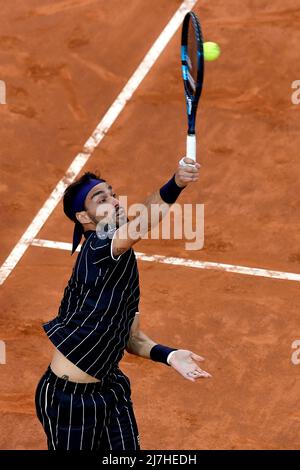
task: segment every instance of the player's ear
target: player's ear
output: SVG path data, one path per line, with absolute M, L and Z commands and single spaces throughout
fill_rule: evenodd
M 85 211 L 80 211 L 82 212 L 77 212 L 76 215 L 77 220 L 82 224 L 84 224 L 92 222 L 92 221 L 89 216 L 87 212 Z

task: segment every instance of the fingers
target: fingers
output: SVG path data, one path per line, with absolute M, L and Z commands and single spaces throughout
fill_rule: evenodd
M 199 362 L 203 362 L 205 359 L 202 357 L 194 353 L 191 353 L 191 358 L 196 361 Z
M 193 167 L 181 167 L 178 171 L 178 177 L 182 183 L 187 183 L 194 181 L 197 181 L 199 176 L 199 171 L 197 168 Z
M 186 373 L 186 377 L 188 380 L 195 381 L 196 379 L 203 378 L 212 378 L 211 374 L 199 368 L 196 369 L 192 370 L 191 370 Z
M 192 382 L 196 382 L 196 380 L 192 378 L 188 377 L 186 377 L 186 379 Z
M 180 162 L 176 173 L 175 178 L 176 183 L 181 187 L 185 187 L 189 183 L 198 181 L 199 177 L 199 170 L 201 166 L 201 165 L 193 160 L 193 159 L 184 157 Z
M 199 378 L 212 378 L 212 375 L 207 372 L 203 370 L 201 370 L 201 372 L 199 374 Z
M 207 372 L 201 369 L 196 369 L 193 374 L 194 374 L 194 378 L 210 378 L 213 376 Z
M 192 165 L 181 166 L 180 169 L 182 173 L 189 173 L 187 174 L 194 173 L 199 173 L 200 164 L 194 162 L 194 164 Z
M 199 163 L 195 162 L 196 161 L 190 158 L 186 157 L 183 160 L 184 163 L 188 165 L 193 165 L 197 168 L 199 169 L 201 165 Z M 191 168 L 193 167 L 189 167 L 187 168 Z
M 198 163 L 191 166 L 183 166 L 179 167 L 178 172 L 181 178 L 188 178 L 197 176 L 198 178 L 199 174 L 199 170 L 200 166 Z

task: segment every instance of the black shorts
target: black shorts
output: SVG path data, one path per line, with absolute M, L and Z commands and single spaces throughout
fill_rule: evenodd
M 37 416 L 43 427 L 47 438 L 48 450 L 89 450 L 96 451 L 125 450 L 140 450 L 137 422 L 136 424 L 131 398 L 130 380 L 118 367 L 102 382 L 84 384 L 68 381 L 56 376 L 49 366 L 37 385 L 35 400 Z

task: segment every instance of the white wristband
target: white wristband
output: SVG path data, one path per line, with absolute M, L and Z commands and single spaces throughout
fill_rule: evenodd
M 177 350 L 173 351 L 170 353 L 169 354 L 167 358 L 167 362 L 170 366 L 170 360 L 172 356 L 176 351 Z

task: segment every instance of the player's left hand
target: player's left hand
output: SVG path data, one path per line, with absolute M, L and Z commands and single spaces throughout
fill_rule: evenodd
M 170 365 L 180 374 L 186 379 L 194 382 L 200 378 L 208 378 L 213 377 L 209 373 L 203 370 L 198 366 L 197 362 L 201 362 L 204 361 L 204 358 L 188 350 L 180 349 L 176 351 L 172 355 L 170 359 Z

